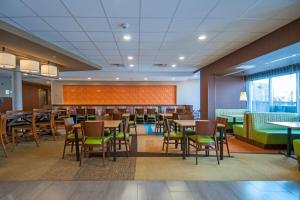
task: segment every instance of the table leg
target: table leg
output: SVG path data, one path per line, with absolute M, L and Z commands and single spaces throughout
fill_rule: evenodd
M 287 133 L 287 156 L 289 156 L 290 158 L 291 154 L 291 128 L 288 128 Z
M 79 161 L 80 159 L 79 144 L 78 132 L 77 128 L 74 129 L 75 141 L 75 146 L 76 156 L 76 160 Z
M 113 155 L 113 161 L 116 161 L 116 152 L 117 154 L 116 149 L 116 128 L 111 129 L 113 130 L 113 152 L 114 150 Z
M 236 124 L 236 117 L 233 117 L 233 124 Z
M 183 142 L 182 140 L 183 155 L 183 159 L 186 159 L 186 141 L 187 143 L 186 138 L 186 133 L 185 126 L 183 126 L 182 129 L 183 139 L 182 137 Z
M 220 160 L 223 160 L 223 136 L 224 138 L 223 130 L 220 130 L 220 136 L 219 134 L 220 144 Z

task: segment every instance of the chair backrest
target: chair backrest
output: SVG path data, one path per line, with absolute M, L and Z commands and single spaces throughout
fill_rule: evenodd
M 183 108 L 176 108 L 176 112 L 177 114 L 181 114 L 185 113 L 185 109 Z
M 147 110 L 147 114 L 155 114 L 156 113 L 156 109 L 154 108 L 148 108 Z
M 32 127 L 32 130 L 35 134 L 37 131 L 36 123 L 37 121 L 37 117 L 39 112 L 35 111 L 33 111 L 32 114 L 32 125 L 31 123 Z
M 167 118 L 164 118 L 164 132 L 167 133 L 168 137 L 170 136 L 171 130 L 170 126 L 169 121 Z
M 166 113 L 175 113 L 175 108 L 166 108 Z
M 94 108 L 87 108 L 87 110 L 86 110 L 88 115 L 96 115 L 96 109 Z
M 129 118 L 128 117 L 124 117 L 126 118 L 123 118 L 123 132 L 125 133 L 129 132 L 128 131 L 129 125 L 128 127 L 129 122 Z
M 104 121 L 100 120 L 98 121 L 85 121 L 81 122 L 82 130 L 84 136 L 91 137 L 99 137 L 99 136 L 103 138 L 104 140 Z
M 144 109 L 142 108 L 136 108 L 135 110 L 136 114 L 142 115 L 143 113 L 144 115 Z
M 222 130 L 225 134 L 226 130 L 226 128 L 228 124 L 228 119 L 223 117 L 217 117 L 216 120 L 217 125 L 216 123 L 217 127 L 219 124 L 224 125 L 222 127 L 218 127 L 218 130 Z
M 85 116 L 86 114 L 86 110 L 82 108 L 77 108 L 76 111 L 77 115 Z
M 65 131 L 66 129 L 66 135 L 67 135 L 71 133 L 73 129 L 74 121 L 72 117 L 68 118 L 65 118 L 64 121 Z
M 122 113 L 118 112 L 114 112 L 112 116 L 112 119 L 115 120 L 122 120 Z
M 105 110 L 105 114 L 113 114 L 114 110 L 113 108 L 106 108 Z
M 118 108 L 118 112 L 121 113 L 122 113 L 122 114 L 127 112 L 127 108 Z
M 178 114 L 178 119 L 181 120 L 194 120 L 194 116 L 190 113 L 191 114 Z
M 199 120 L 201 121 L 196 121 L 196 135 L 209 136 L 215 136 L 216 130 L 216 122 L 213 120 Z
M 178 120 L 178 113 L 173 113 L 172 119 L 174 120 Z

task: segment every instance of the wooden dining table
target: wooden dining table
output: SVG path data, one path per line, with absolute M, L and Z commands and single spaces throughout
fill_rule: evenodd
M 108 128 L 112 131 L 113 137 L 113 160 L 116 161 L 116 153 L 117 155 L 116 148 L 116 129 L 121 125 L 122 121 L 123 120 L 104 120 L 104 128 Z M 73 126 L 75 138 L 75 142 L 76 160 L 79 161 L 80 159 L 79 143 L 78 134 L 78 129 L 81 129 L 81 123 L 76 123 L 78 124 L 74 124 Z
M 196 125 L 196 121 L 202 121 L 200 120 L 174 120 L 175 124 L 176 124 L 182 128 L 183 141 L 182 142 L 182 150 L 183 148 L 182 157 L 184 159 L 186 159 L 187 151 L 187 141 L 186 132 L 186 128 L 191 127 L 195 127 Z M 223 140 L 224 134 L 222 129 L 220 129 L 220 159 L 223 160 Z M 224 128 L 225 125 L 221 124 L 217 124 L 217 128 Z M 206 120 L 201 120 L 204 121 L 208 121 Z
M 162 116 L 164 120 L 165 117 L 166 118 L 170 119 L 173 118 L 173 113 L 159 113 L 158 115 Z

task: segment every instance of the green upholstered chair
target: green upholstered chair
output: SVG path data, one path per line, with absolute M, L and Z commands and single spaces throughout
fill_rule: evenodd
M 88 152 L 93 151 L 94 147 L 100 147 L 102 152 L 102 154 L 103 166 L 105 163 L 105 151 L 107 150 L 109 156 L 110 154 L 112 136 L 111 135 L 107 136 L 105 136 L 104 131 L 104 121 L 100 120 L 102 121 L 85 121 L 81 122 L 83 137 L 83 141 L 81 147 L 81 152 L 80 167 L 82 163 L 84 155 Z
M 140 122 L 144 123 L 144 116 L 145 118 L 144 114 L 145 116 L 144 109 L 145 108 L 136 108 L 135 111 L 136 118 L 136 122 Z
M 118 112 L 122 114 L 126 113 L 127 112 L 127 108 L 125 107 L 126 108 L 121 107 L 123 108 L 118 108 Z
M 194 117 L 192 113 L 185 113 L 183 114 L 178 114 L 178 119 L 181 120 L 194 120 Z M 187 136 L 193 135 L 197 134 L 196 133 L 194 129 L 194 127 L 187 127 L 185 130 L 185 132 Z
M 300 139 L 295 139 L 297 140 L 293 140 L 293 144 L 294 152 L 297 157 L 299 166 L 299 172 L 300 170 Z
M 73 127 L 74 123 L 73 118 L 68 118 L 64 119 L 64 124 L 66 133 L 65 138 L 63 152 L 62 159 L 64 159 L 66 147 L 69 146 L 71 146 L 71 152 L 73 152 L 73 148 L 75 141 L 75 135 L 73 131 Z M 78 134 L 79 144 L 83 143 L 82 142 L 82 134 L 80 131 Z
M 154 108 L 148 108 L 147 111 L 147 115 L 146 116 L 147 122 L 154 122 L 155 124 L 156 118 L 156 109 Z
M 131 128 L 134 128 L 135 132 L 135 134 L 137 134 L 137 130 L 136 119 L 136 115 L 130 115 L 128 125 L 128 129 L 130 133 Z
M 164 121 L 162 116 L 160 114 L 157 118 L 156 122 L 155 123 L 155 133 L 159 133 L 163 131 L 161 130 L 164 130 Z
M 77 108 L 76 110 L 77 118 L 77 122 L 84 121 L 86 120 L 86 110 L 83 108 Z
M 96 109 L 94 108 L 87 108 L 86 112 L 87 116 L 87 120 L 95 120 L 96 118 Z
M 198 163 L 198 151 L 205 151 L 206 155 L 210 155 L 207 153 L 212 150 L 215 151 L 218 164 L 219 164 L 218 145 L 216 135 L 216 122 L 207 120 L 208 121 L 202 120 L 204 121 L 196 121 L 196 135 L 189 136 L 188 145 L 188 152 L 190 152 L 190 148 L 191 146 L 195 148 L 196 152 L 196 166 Z
M 128 127 L 129 118 L 124 118 L 123 121 L 121 131 L 116 134 L 116 138 L 119 144 L 119 149 L 121 149 L 121 145 L 124 144 L 125 146 L 127 157 L 129 154 L 129 147 L 130 143 L 128 129 L 129 125 Z
M 250 139 L 265 146 L 280 145 L 286 145 L 287 139 L 287 129 L 283 127 L 270 124 L 266 123 L 267 122 L 293 122 L 298 121 L 298 116 L 296 113 L 262 112 L 257 112 L 253 113 L 249 113 L 248 119 L 249 121 L 248 126 L 249 124 L 249 139 Z M 292 130 L 292 140 L 295 139 L 300 139 L 300 130 Z
M 170 124 L 169 125 L 169 121 L 166 117 L 164 120 L 164 134 L 163 145 L 162 150 L 164 150 L 164 146 L 166 145 L 166 154 L 168 154 L 169 146 L 171 144 L 175 144 L 175 146 L 176 148 L 178 144 L 182 144 L 182 132 L 177 132 L 171 131 Z

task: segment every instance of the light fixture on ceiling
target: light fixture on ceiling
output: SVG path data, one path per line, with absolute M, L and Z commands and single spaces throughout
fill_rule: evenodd
M 20 60 L 20 71 L 28 73 L 39 73 L 40 69 L 39 62 L 32 60 Z
M 237 67 L 235 68 L 237 69 L 250 69 L 255 67 L 255 65 L 241 65 Z
M 206 35 L 200 35 L 198 38 L 198 40 L 205 40 L 207 38 Z
M 89 77 L 86 79 L 90 80 L 93 78 Z
M 132 56 L 128 56 L 128 60 L 133 60 L 134 58 Z
M 117 77 L 116 76 L 116 80 L 119 80 L 121 78 Z
M 178 57 L 179 60 L 184 60 L 186 58 L 183 56 Z
M 176 66 L 176 64 L 172 64 L 171 67 L 175 68 Z
M 149 79 L 146 77 L 144 77 L 144 80 L 147 81 Z
M 240 101 L 247 101 L 247 95 L 245 91 L 241 91 L 243 92 L 240 92 Z
M 131 36 L 129 35 L 124 35 L 123 38 L 125 41 L 130 41 L 131 40 Z
M 0 68 L 11 69 L 17 68 L 16 67 L 16 56 L 12 54 L 5 52 L 4 53 L 5 49 L 6 48 L 3 48 L 3 52 L 0 52 Z
M 49 64 L 43 64 L 45 65 L 41 65 L 41 75 L 46 76 L 53 77 L 57 77 L 58 75 L 58 70 L 57 66 Z
M 130 64 L 129 67 L 134 67 L 135 65 L 134 64 Z

